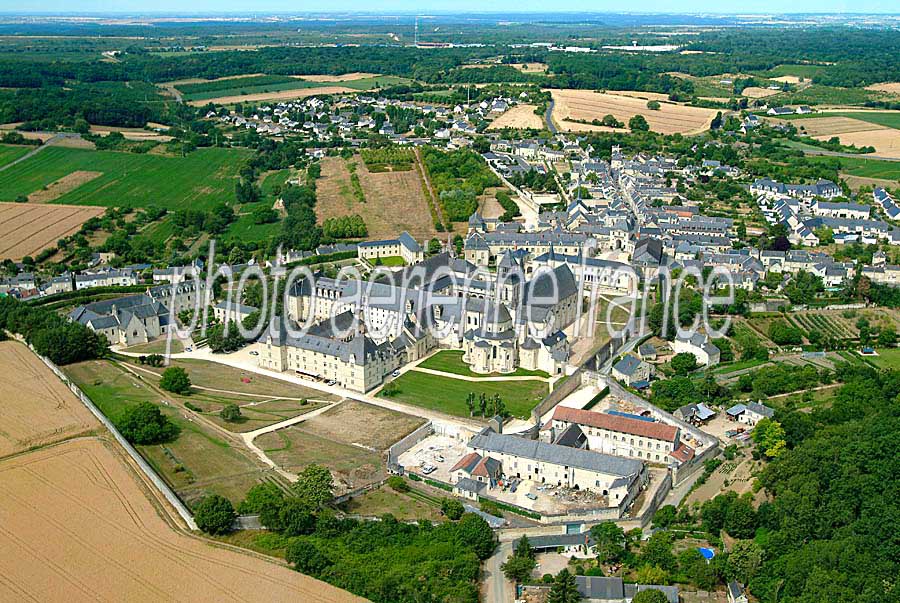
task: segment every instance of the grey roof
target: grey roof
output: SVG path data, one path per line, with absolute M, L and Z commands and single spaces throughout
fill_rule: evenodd
M 242 304 L 235 302 L 228 302 L 228 300 L 223 300 L 216 304 L 216 308 L 228 311 L 236 311 L 242 314 L 250 314 L 258 311 L 258 308 L 251 306 Z
M 590 547 L 595 544 L 588 531 L 583 533 L 567 534 L 558 534 L 534 536 L 529 536 L 528 539 L 530 547 L 537 550 L 548 549 L 555 549 L 559 547 L 579 545 L 587 543 Z M 517 550 L 519 538 L 513 541 L 513 550 Z
M 526 458 L 618 476 L 627 476 L 636 475 L 641 472 L 643 465 L 640 461 L 617 457 L 596 452 L 565 447 L 533 440 L 527 440 L 518 436 L 498 434 L 488 427 L 470 440 L 469 447 L 490 452 L 496 452 Z
M 649 590 L 657 590 L 663 593 L 666 597 L 669 603 L 679 603 L 679 591 L 677 586 L 648 585 L 638 584 L 625 584 L 625 595 L 626 599 L 633 599 L 638 592 Z
M 757 402 L 751 402 L 746 405 L 747 409 L 753 412 L 761 415 L 768 418 L 773 418 L 775 411 L 771 408 Z
M 624 375 L 629 376 L 633 375 L 640 365 L 642 361 L 631 354 L 627 354 L 618 362 L 613 367 L 616 371 Z
M 454 486 L 460 490 L 462 490 L 478 494 L 488 486 L 485 482 L 481 482 L 467 478 L 461 478 Z

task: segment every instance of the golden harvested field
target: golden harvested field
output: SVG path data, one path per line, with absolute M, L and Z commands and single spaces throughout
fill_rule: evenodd
M 502 114 L 493 121 L 487 129 L 490 130 L 496 130 L 504 128 L 524 128 L 541 129 L 545 126 L 542 117 L 534 113 L 535 105 L 522 104 L 511 108 Z
M 799 84 L 802 80 L 797 76 L 789 75 L 782 76 L 771 78 L 771 80 L 776 81 L 783 83 L 794 84 Z
M 866 87 L 865 90 L 878 91 L 885 92 L 893 94 L 900 94 L 900 82 L 885 82 L 871 85 Z
M 240 553 L 179 532 L 160 515 L 162 503 L 136 473 L 112 443 L 96 438 L 68 442 L 0 462 L 0 600 L 9 601 L 225 601 L 310 601 L 340 603 L 363 600 L 259 556 Z
M 36 203 L 45 203 L 56 199 L 83 184 L 103 175 L 102 172 L 78 170 L 70 173 L 49 184 L 45 187 L 28 195 L 29 202 Z
M 601 119 L 608 114 L 612 114 L 620 121 L 627 123 L 630 118 L 638 114 L 643 115 L 654 132 L 666 134 L 680 133 L 685 134 L 696 134 L 707 130 L 717 110 L 685 106 L 668 103 L 661 103 L 661 110 L 651 110 L 646 107 L 647 101 L 642 98 L 634 98 L 618 93 L 599 93 L 585 90 L 563 89 L 551 90 L 554 101 L 553 120 L 565 131 L 603 130 L 603 127 L 594 127 L 568 120 L 586 120 Z
M 767 88 L 757 87 L 747 87 L 742 90 L 742 95 L 748 98 L 758 99 L 759 98 L 763 98 L 778 94 L 782 91 L 778 90 L 771 90 Z
M 304 98 L 310 96 L 335 94 L 352 93 L 358 91 L 344 86 L 322 86 L 320 87 L 304 88 L 242 95 L 226 96 L 209 99 L 191 101 L 186 104 L 194 106 L 204 106 L 210 103 L 227 105 L 230 104 Z
M 34 256 L 44 249 L 53 246 L 61 238 L 77 231 L 84 222 L 92 217 L 102 215 L 104 211 L 103 207 L 85 206 L 51 205 L 0 202 L 0 258 L 7 258 L 20 261 L 24 256 Z
M 405 230 L 419 241 L 436 235 L 420 179 L 416 170 L 374 173 L 369 171 L 359 157 L 352 158 L 367 202 L 361 203 L 353 197 L 349 171 L 343 159 L 338 157 L 326 157 L 321 162 L 322 168 L 321 177 L 317 182 L 317 200 L 316 209 L 319 223 L 330 217 L 358 214 L 362 217 L 367 227 L 370 239 L 394 238 Z
M 847 145 L 854 145 L 858 147 L 867 146 L 874 146 L 877 156 L 900 159 L 900 130 L 886 128 L 844 133 L 839 135 L 840 143 Z M 832 136 L 815 136 L 820 140 L 827 140 Z
M 90 431 L 100 425 L 90 412 L 61 381 L 23 344 L 16 341 L 0 341 L 0 444 L 0 457 L 54 442 Z
M 853 132 L 866 131 L 874 129 L 881 129 L 877 126 L 861 120 L 845 117 L 815 117 L 817 118 L 798 120 L 793 122 L 800 132 L 810 136 L 829 136 Z

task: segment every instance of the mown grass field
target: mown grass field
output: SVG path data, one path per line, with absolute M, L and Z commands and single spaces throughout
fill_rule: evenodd
M 520 381 L 496 381 L 474 382 L 419 372 L 411 371 L 402 375 L 393 381 L 399 389 L 398 393 L 387 398 L 393 400 L 458 416 L 465 417 L 469 416 L 465 402 L 470 391 L 479 396 L 483 392 L 490 398 L 498 393 L 510 415 L 523 418 L 529 416 L 531 411 L 548 392 L 548 385 L 544 382 L 536 380 Z
M 464 353 L 462 351 L 450 350 L 445 350 L 437 353 L 427 359 L 418 365 L 419 367 L 472 377 L 515 376 L 526 376 L 549 377 L 547 373 L 539 370 L 535 371 L 519 368 L 512 373 L 502 375 L 498 374 L 484 375 L 472 372 L 467 365 L 462 359 Z
M 233 149 L 203 148 L 181 157 L 55 147 L 44 150 L 32 157 L 0 173 L 0 200 L 13 200 L 19 195 L 28 195 L 76 171 L 102 171 L 102 175 L 71 190 L 52 202 L 63 204 L 142 207 L 157 206 L 173 210 L 182 208 L 209 209 L 217 203 L 233 199 L 235 182 L 241 165 L 249 155 L 248 151 Z
M 6 145 L 0 145 L 0 167 L 6 165 L 24 155 L 35 148 L 30 146 Z
M 175 440 L 164 444 L 137 446 L 140 453 L 189 505 L 209 492 L 223 495 L 236 504 L 241 501 L 250 487 L 274 473 L 259 466 L 246 451 L 233 446 L 214 429 L 195 420 L 188 420 L 184 411 L 175 405 L 175 400 L 185 399 L 168 393 L 161 393 L 155 388 L 156 378 L 150 377 L 138 379 L 109 361 L 93 361 L 66 366 L 66 373 L 95 403 L 105 415 L 111 418 L 117 417 L 128 407 L 146 401 L 158 405 L 162 412 L 178 425 L 181 431 Z M 211 401 L 198 394 L 186 399 L 205 407 Z

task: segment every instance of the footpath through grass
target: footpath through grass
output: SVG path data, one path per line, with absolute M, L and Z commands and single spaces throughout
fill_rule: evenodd
M 536 380 L 499 382 L 495 381 L 473 382 L 414 371 L 408 371 L 393 381 L 398 389 L 397 393 L 390 396 L 379 394 L 379 396 L 416 406 L 434 410 L 461 417 L 468 417 L 469 413 L 466 404 L 466 399 L 471 391 L 478 396 L 484 392 L 489 399 L 499 393 L 508 413 L 519 418 L 527 418 L 533 408 L 547 395 L 549 388 L 545 382 Z

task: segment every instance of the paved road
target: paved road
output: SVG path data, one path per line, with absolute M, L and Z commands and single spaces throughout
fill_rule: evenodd
M 491 603 L 508 603 L 514 600 L 514 589 L 502 572 L 501 566 L 512 554 L 512 542 L 501 542 L 493 556 L 486 561 L 483 572 L 483 580 L 485 600 Z
M 551 96 L 551 99 L 545 112 L 545 120 L 548 130 L 554 135 L 558 133 L 558 130 L 553 122 L 552 117 L 552 113 L 555 103 Z

